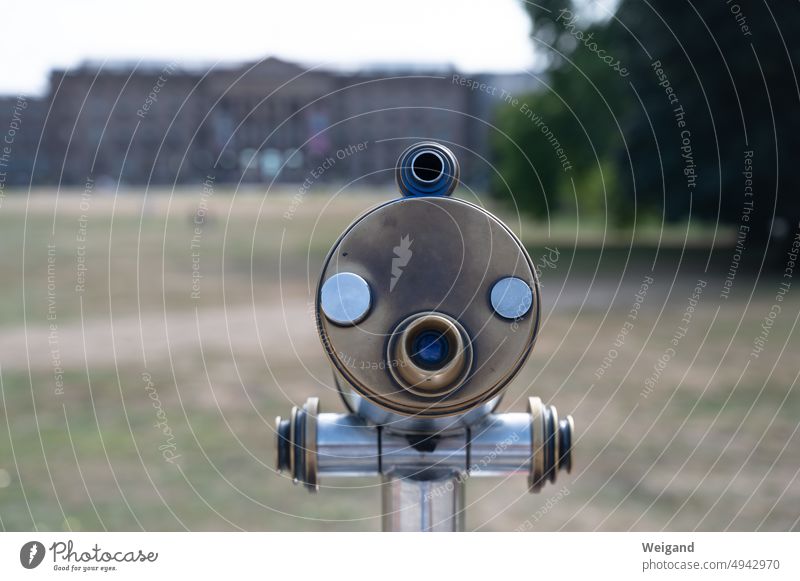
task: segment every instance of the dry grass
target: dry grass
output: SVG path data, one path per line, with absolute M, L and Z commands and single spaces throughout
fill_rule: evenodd
M 0 289 L 0 352 L 2 404 L 0 435 L 0 523 L 3 529 L 143 529 L 376 530 L 379 526 L 379 486 L 373 479 L 327 481 L 320 495 L 310 496 L 273 472 L 272 419 L 309 395 L 321 395 L 325 410 L 340 409 L 307 307 L 321 261 L 339 232 L 363 210 L 390 197 L 387 192 L 305 197 L 288 220 L 293 193 L 219 192 L 212 196 L 199 247 L 200 294 L 192 299 L 192 219 L 202 198 L 200 189 L 162 192 L 95 193 L 88 208 L 80 209 L 80 192 L 40 192 L 30 197 L 6 197 L 0 210 L 3 285 Z M 800 507 L 797 419 L 800 409 L 796 386 L 798 341 L 794 328 L 800 299 L 789 293 L 761 356 L 751 357 L 752 345 L 773 303 L 778 281 L 739 274 L 730 300 L 719 299 L 720 275 L 703 272 L 705 247 L 701 244 L 678 263 L 679 249 L 662 250 L 641 314 L 610 369 L 599 380 L 594 373 L 612 346 L 652 258 L 652 250 L 637 248 L 628 262 L 627 249 L 600 254 L 600 247 L 571 248 L 569 227 L 545 236 L 540 225 L 521 224 L 536 261 L 540 244 L 558 248 L 559 261 L 543 271 L 546 319 L 534 355 L 503 402 L 506 409 L 523 409 L 523 396 L 537 394 L 575 416 L 579 437 L 575 471 L 539 496 L 526 495 L 524 478 L 474 480 L 468 484 L 468 527 L 483 530 L 513 530 L 529 522 L 535 530 L 797 529 Z M 641 388 L 678 328 L 697 277 L 709 281 L 685 338 L 681 338 L 653 393 L 643 398 Z M 76 291 L 80 217 L 86 213 L 86 283 L 83 292 Z M 158 420 L 152 392 L 166 416 L 178 461 L 166 462 L 159 448 L 169 441 L 155 426 Z M 57 347 L 63 373 L 63 394 L 56 394 L 52 348 Z M 48 244 L 54 244 L 54 270 L 48 271 Z M 548 503 L 563 486 L 569 494 Z M 142 373 L 152 376 L 150 392 Z

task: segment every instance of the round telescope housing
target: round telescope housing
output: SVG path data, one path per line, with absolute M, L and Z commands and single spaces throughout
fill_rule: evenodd
M 403 197 L 374 208 L 356 220 L 337 240 L 323 264 L 316 300 L 316 313 L 321 341 L 335 371 L 337 382 L 350 409 L 378 424 L 403 432 L 424 432 L 474 424 L 490 413 L 531 352 L 540 325 L 539 286 L 533 263 L 518 238 L 499 219 L 477 205 L 450 196 L 457 184 L 460 166 L 450 149 L 430 141 L 414 145 L 400 155 L 395 174 Z

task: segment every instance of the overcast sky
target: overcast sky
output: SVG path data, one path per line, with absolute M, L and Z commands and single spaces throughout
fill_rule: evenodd
M 242 61 L 274 56 L 309 64 L 322 63 L 353 68 L 365 64 L 449 64 L 465 71 L 516 71 L 530 69 L 534 63 L 529 21 L 518 0 L 405 0 L 399 3 L 382 0 L 196 0 L 192 2 L 155 0 L 30 0 L 7 6 L 0 21 L 0 93 L 43 93 L 49 71 L 55 67 L 73 67 L 84 61 L 174 61 L 184 65 Z

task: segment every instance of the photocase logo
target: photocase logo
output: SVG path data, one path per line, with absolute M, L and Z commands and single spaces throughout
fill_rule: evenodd
M 411 247 L 413 242 L 407 233 L 405 236 L 401 237 L 399 245 L 393 248 L 394 256 L 392 263 L 390 285 L 390 292 L 392 292 L 403 273 L 403 268 L 407 266 L 413 254 Z
M 27 569 L 34 569 L 41 563 L 45 555 L 45 548 L 43 544 L 37 541 L 30 541 L 23 545 L 20 551 L 20 561 L 23 567 Z

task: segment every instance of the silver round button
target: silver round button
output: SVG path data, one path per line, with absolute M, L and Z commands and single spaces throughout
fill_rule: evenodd
M 322 286 L 320 299 L 321 308 L 327 319 L 336 324 L 344 326 L 353 325 L 364 319 L 371 306 L 371 293 L 368 283 L 359 275 L 350 272 L 336 273 L 326 280 Z
M 529 285 L 521 279 L 514 277 L 505 277 L 496 282 L 491 290 L 490 297 L 491 303 L 493 308 L 497 314 L 506 319 L 517 319 L 523 317 L 531 308 L 533 300 L 533 294 Z

